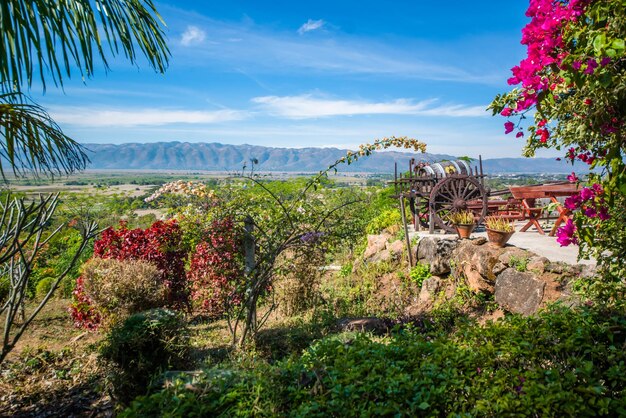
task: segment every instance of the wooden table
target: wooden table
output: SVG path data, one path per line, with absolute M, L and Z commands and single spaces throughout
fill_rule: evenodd
M 568 209 L 561 205 L 556 197 L 568 197 L 576 193 L 579 189 L 577 183 L 562 182 L 528 186 L 511 186 L 509 188 L 514 198 L 521 199 L 524 207 L 528 212 L 527 214 L 529 221 L 520 231 L 526 231 L 531 225 L 535 226 L 540 234 L 545 234 L 539 224 L 538 219 L 541 215 L 542 208 L 537 208 L 534 201 L 539 198 L 549 198 L 552 202 L 557 203 L 557 210 L 559 214 L 554 226 L 551 230 L 549 235 L 554 236 L 558 227 L 567 220 L 571 213 Z

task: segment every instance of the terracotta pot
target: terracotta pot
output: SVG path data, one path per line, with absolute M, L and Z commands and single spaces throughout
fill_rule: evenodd
M 507 232 L 486 228 L 488 238 L 490 242 L 494 245 L 498 247 L 504 247 L 515 231 Z
M 455 226 L 457 233 L 460 239 L 469 239 L 471 234 L 475 228 L 475 224 L 457 224 L 453 225 Z

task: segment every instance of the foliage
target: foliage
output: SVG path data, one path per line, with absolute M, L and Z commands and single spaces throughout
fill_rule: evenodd
M 384 230 L 392 226 L 397 225 L 401 223 L 401 213 L 397 210 L 390 209 L 383 212 L 370 221 L 366 228 L 366 232 L 369 234 L 380 234 Z
M 529 260 L 527 257 L 520 257 L 512 255 L 509 259 L 508 265 L 516 270 L 520 272 L 525 272 L 527 269 L 527 267 Z
M 123 401 L 127 401 L 140 394 L 145 392 L 146 388 L 155 375 L 169 369 L 180 369 L 186 365 L 189 347 L 188 334 L 185 323 L 177 313 L 163 309 L 156 309 L 132 315 L 123 322 L 112 328 L 100 350 L 100 356 L 114 365 L 118 369 L 114 372 L 113 381 L 115 394 Z
M 182 307 L 187 304 L 187 294 L 184 264 L 186 253 L 180 246 L 182 235 L 181 229 L 175 220 L 169 221 L 157 221 L 148 228 L 144 229 L 137 228 L 131 230 L 126 228 L 126 224 L 121 222 L 119 229 L 107 228 L 94 244 L 94 256 L 100 258 L 110 258 L 122 261 L 127 260 L 144 260 L 153 263 L 161 273 L 163 282 L 168 290 L 168 300 L 171 306 Z
M 123 260 L 94 258 L 82 266 L 83 289 L 91 304 L 106 322 L 114 323 L 131 315 L 154 308 L 163 307 L 166 303 L 166 290 L 161 277 L 161 273 L 152 263 L 142 260 Z
M 245 289 L 243 285 L 243 267 L 241 251 L 242 240 L 234 226 L 231 218 L 215 219 L 211 224 L 211 228 L 204 234 L 202 243 L 197 244 L 195 251 L 191 257 L 190 267 L 187 276 L 191 289 L 191 298 L 194 311 L 215 318 L 232 311 L 231 307 L 240 305 L 243 298 L 242 294 Z
M 38 281 L 38 282 L 36 286 L 35 295 L 38 300 L 41 300 L 48 294 L 52 287 L 54 283 L 55 279 L 52 277 L 45 277 Z
M 583 187 L 569 204 L 575 212 L 574 218 L 557 231 L 561 245 L 583 244 L 581 256 L 592 254 L 612 254 L 608 259 L 600 256 L 598 260 L 606 280 L 615 281 L 624 270 L 623 246 L 614 259 L 614 247 L 603 249 L 606 227 L 604 223 L 615 215 L 614 231 L 624 231 L 617 202 L 622 202 L 626 193 L 626 81 L 626 4 L 620 0 L 572 0 L 566 1 L 532 0 L 526 14 L 532 19 L 523 31 L 522 43 L 527 45 L 528 56 L 512 69 L 513 75 L 508 84 L 521 86 L 502 96 L 497 96 L 491 106 L 495 114 L 499 113 L 509 119 L 505 124 L 505 134 L 518 128 L 517 137 L 523 137 L 527 115 L 534 114 L 534 122 L 525 128 L 528 135 L 525 154 L 531 156 L 539 148 L 552 148 L 565 151 L 565 158 L 573 162 L 579 159 L 596 172 L 589 174 L 590 187 Z M 579 180 L 573 173 L 569 180 L 575 182 Z
M 504 218 L 496 216 L 489 216 L 484 219 L 486 227 L 492 230 L 504 232 L 513 232 L 514 228 L 513 224 L 508 220 Z
M 458 212 L 454 212 L 447 215 L 448 220 L 453 224 L 460 225 L 469 225 L 475 222 L 474 214 L 470 211 L 460 211 Z
M 166 295 L 169 306 L 179 308 L 187 307 L 187 290 L 184 263 L 186 253 L 180 246 L 182 233 L 176 221 L 158 221 L 146 229 L 127 229 L 125 223 L 121 222 L 119 229 L 107 228 L 94 243 L 94 258 L 111 259 L 122 261 L 131 260 L 144 260 L 154 265 L 160 273 L 160 279 L 167 291 Z M 93 305 L 95 301 L 87 294 L 84 279 L 79 277 L 76 282 L 70 313 L 76 325 L 90 329 L 97 329 L 103 317 Z
M 431 277 L 430 269 L 430 265 L 417 262 L 417 264 L 411 268 L 409 275 L 410 280 L 417 285 L 418 288 L 421 288 L 423 281 Z
M 65 225 L 61 225 L 52 231 L 47 231 L 47 227 L 56 209 L 58 195 L 51 195 L 30 201 L 23 198 L 13 198 L 8 194 L 5 200 L 0 202 L 0 267 L 9 283 L 8 294 L 0 307 L 0 315 L 4 316 L 2 332 L 2 343 L 0 351 L 0 364 L 3 361 L 19 340 L 25 331 L 48 301 L 61 282 L 72 269 L 90 240 L 96 234 L 97 224 L 88 222 L 78 226 L 81 237 L 80 243 L 72 254 L 70 264 L 62 271 L 55 275 L 49 290 L 35 307 L 26 315 L 25 304 L 34 264 L 41 250 Z
M 296 257 L 290 253 L 282 254 L 286 259 L 283 264 L 284 267 L 279 271 L 275 280 L 274 290 L 276 295 L 276 302 L 282 315 L 291 316 L 301 314 L 308 310 L 317 306 L 320 301 L 320 284 L 325 258 L 325 253 L 318 247 L 311 249 Z
M 284 360 L 273 365 L 257 364 L 252 368 L 222 365 L 193 378 L 179 377 L 171 387 L 137 398 L 121 416 L 278 416 L 457 416 L 618 416 L 624 412 L 626 395 L 625 352 L 619 348 L 624 342 L 625 321 L 622 314 L 584 309 L 578 312 L 558 308 L 535 317 L 510 316 L 499 322 L 480 326 L 473 322 L 461 322 L 456 333 L 449 333 L 426 320 L 386 338 L 375 338 L 365 334 L 328 337 L 310 347 L 301 357 Z

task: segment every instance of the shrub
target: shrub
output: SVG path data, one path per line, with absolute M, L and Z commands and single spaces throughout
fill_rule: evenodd
M 113 327 L 100 349 L 100 356 L 115 367 L 111 377 L 114 393 L 123 403 L 144 392 L 149 384 L 157 374 L 169 369 L 175 369 L 184 367 L 187 361 L 189 346 L 189 337 L 185 323 L 177 313 L 164 309 L 156 309 L 132 315 L 123 322 Z
M 191 298 L 194 311 L 212 317 L 219 317 L 227 311 L 229 305 L 236 306 L 240 304 L 244 287 L 244 282 L 240 240 L 235 231 L 232 219 L 227 218 L 220 220 L 214 220 L 209 231 L 205 235 L 206 241 L 198 244 L 191 258 L 190 268 L 187 274 L 191 289 Z
M 626 352 L 622 349 L 626 328 L 623 312 L 610 313 L 590 310 L 572 311 L 560 308 L 532 317 L 510 316 L 501 321 L 481 326 L 471 321 L 459 323 L 454 334 L 443 331 L 427 320 L 387 338 L 375 338 L 364 334 L 327 337 L 306 350 L 301 357 L 284 360 L 271 365 L 256 362 L 255 367 L 214 368 L 193 379 L 180 378 L 171 386 L 149 396 L 139 398 L 120 416 L 294 416 L 298 417 L 353 416 L 622 416 L 626 405 Z
M 126 224 L 122 221 L 119 230 L 109 228 L 102 232 L 100 239 L 94 243 L 94 256 L 98 258 L 122 260 L 144 260 L 153 263 L 161 273 L 162 279 L 168 290 L 168 301 L 171 307 L 181 307 L 186 305 L 187 299 L 186 279 L 184 267 L 184 261 L 187 254 L 181 246 L 182 232 L 176 221 L 166 221 L 158 221 L 148 228 L 144 230 L 138 228 L 130 230 L 126 228 Z
M 319 267 L 324 265 L 325 255 L 319 248 L 309 248 L 303 250 L 302 254 L 286 254 L 282 256 L 286 259 L 275 283 L 276 297 L 280 310 L 284 315 L 291 316 L 301 313 L 315 306 L 318 302 L 320 298 L 320 283 L 322 272 Z
M 410 280 L 417 285 L 417 287 L 421 288 L 423 281 L 431 277 L 430 270 L 430 264 L 425 264 L 418 262 L 415 266 L 411 268 L 409 276 Z
M 386 210 L 374 218 L 369 223 L 366 228 L 366 232 L 369 234 L 380 234 L 384 230 L 392 226 L 400 224 L 402 220 L 400 212 L 397 210 Z
M 161 272 L 152 264 L 142 260 L 134 260 L 120 261 L 112 259 L 102 259 L 94 258 L 83 266 L 82 272 L 84 291 L 92 302 L 92 306 L 107 320 L 112 321 L 143 311 L 164 306 L 166 302 L 166 291 L 165 286 L 161 280 Z
M 36 298 L 39 300 L 43 299 L 48 292 L 49 292 L 53 285 L 55 280 L 53 277 L 45 277 L 41 279 L 37 282 L 37 283 L 35 291 Z

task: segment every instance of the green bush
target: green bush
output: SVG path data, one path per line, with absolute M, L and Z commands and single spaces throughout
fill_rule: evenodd
M 417 323 L 414 330 L 406 329 L 386 338 L 375 338 L 365 334 L 326 338 L 313 345 L 300 357 L 281 361 L 272 365 L 259 362 L 254 365 L 214 368 L 195 378 L 180 378 L 170 387 L 137 399 L 121 416 L 284 416 L 307 417 L 347 416 L 623 416 L 626 412 L 626 351 L 622 348 L 626 340 L 626 319 L 622 312 L 614 314 L 586 309 L 579 311 L 556 308 L 535 317 L 510 316 L 501 321 L 480 326 L 474 322 L 458 323 L 455 333 L 448 333 L 427 320 Z
M 55 279 L 51 277 L 45 277 L 43 278 L 37 282 L 35 293 L 37 299 L 39 300 L 43 299 L 50 290 L 55 281 Z
M 379 234 L 385 229 L 395 225 L 399 225 L 402 221 L 400 211 L 391 209 L 384 211 L 370 221 L 366 228 L 367 234 Z
M 409 276 L 410 280 L 414 283 L 420 288 L 421 288 L 423 281 L 431 277 L 430 270 L 430 265 L 418 262 L 415 266 L 411 268 Z
M 100 348 L 100 357 L 114 366 L 110 377 L 114 393 L 123 403 L 144 392 L 154 377 L 163 371 L 185 367 L 189 348 L 189 336 L 186 325 L 179 315 L 171 311 L 163 309 L 155 309 L 130 316 L 122 323 L 113 327 Z

